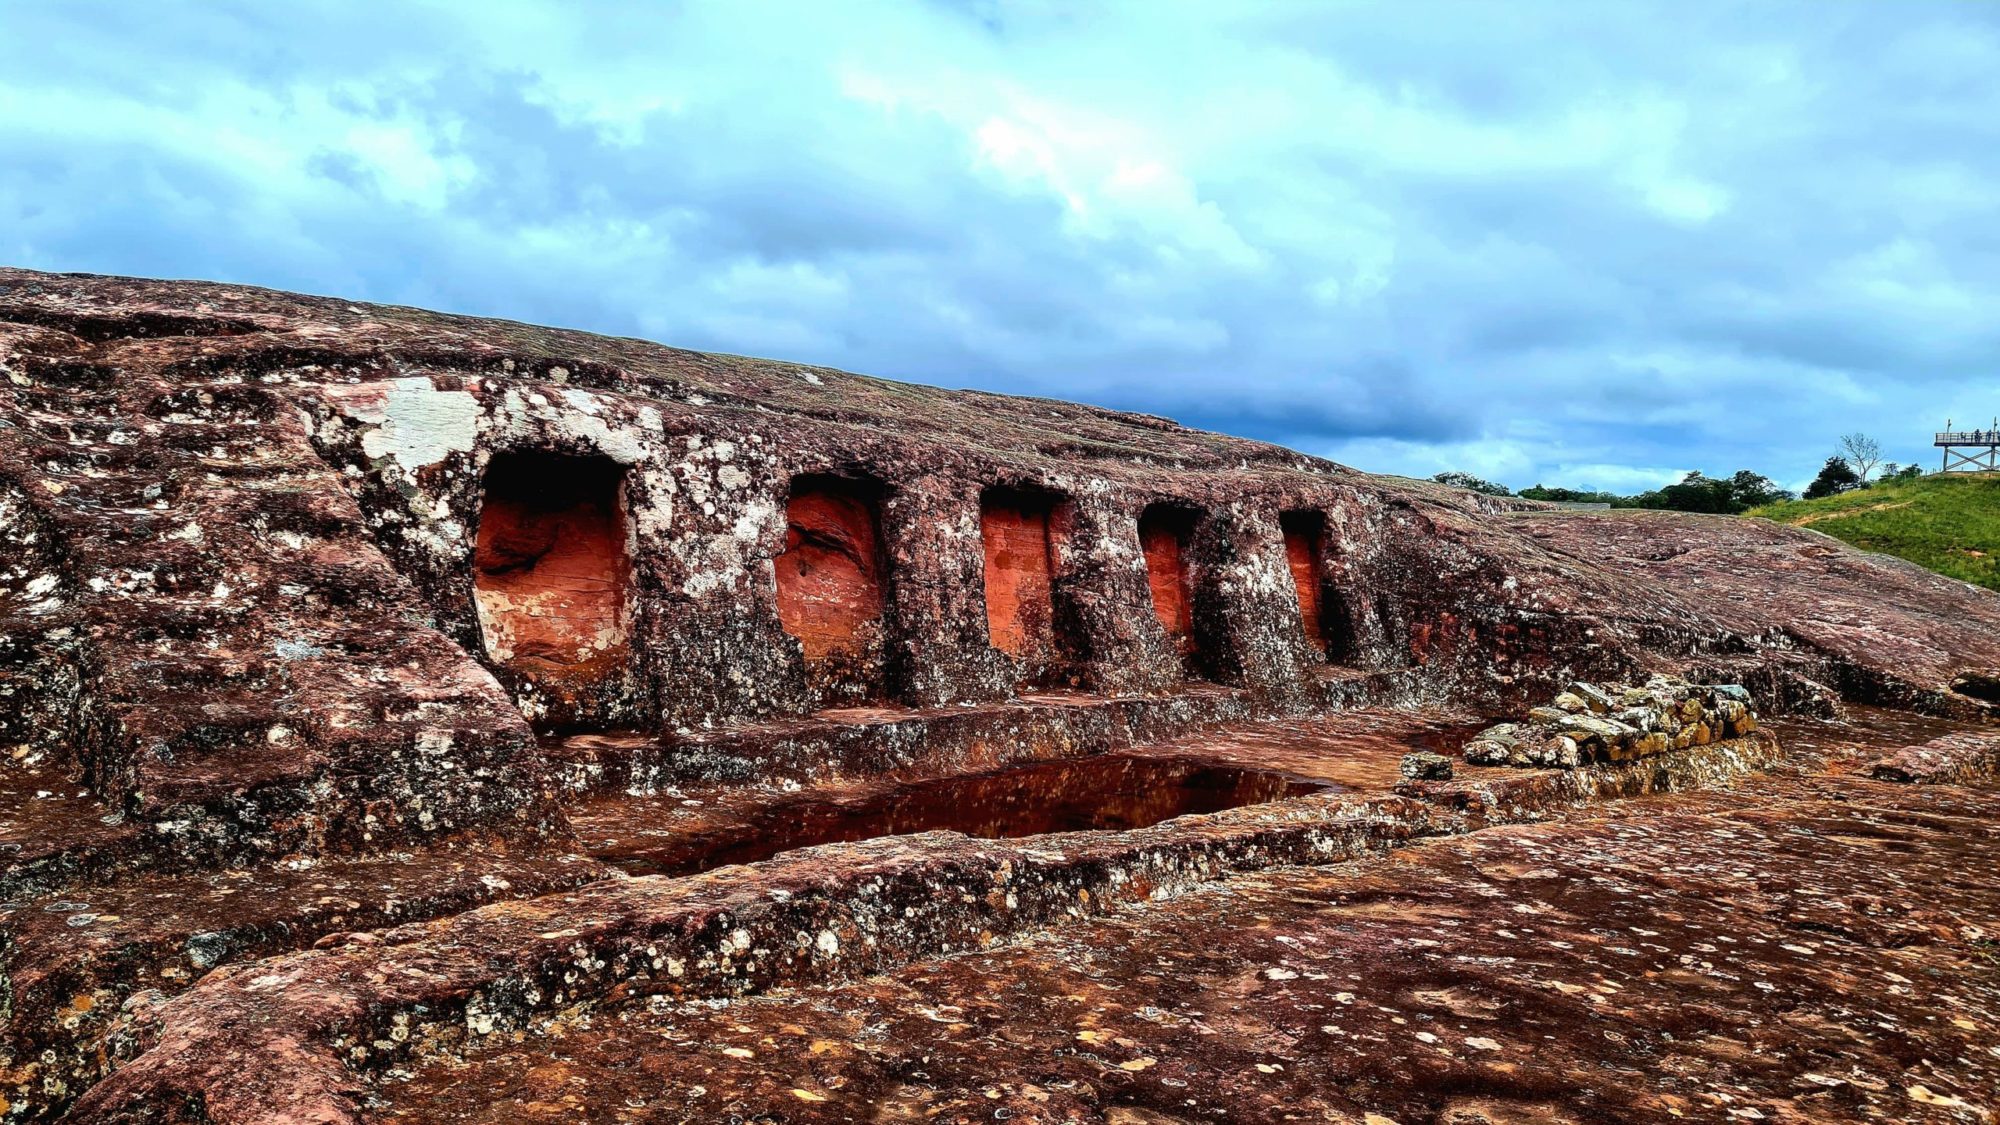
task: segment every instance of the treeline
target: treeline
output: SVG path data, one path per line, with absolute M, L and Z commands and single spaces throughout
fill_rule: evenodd
M 1725 514 L 1736 514 L 1757 506 L 1793 497 L 1765 476 L 1744 469 L 1726 478 L 1710 477 L 1698 471 L 1688 473 L 1680 482 L 1633 495 L 1548 487 L 1540 484 L 1514 492 L 1503 485 L 1460 472 L 1440 473 L 1433 477 L 1437 482 L 1495 496 L 1516 496 L 1529 500 L 1608 504 L 1615 508 L 1637 508 Z
M 1442 472 L 1431 478 L 1437 482 L 1495 496 L 1516 496 L 1528 500 L 1607 504 L 1615 508 L 1651 509 L 1734 515 L 1760 506 L 1798 497 L 1766 477 L 1746 468 L 1726 477 L 1710 477 L 1698 471 L 1688 473 L 1680 482 L 1633 495 L 1548 487 L 1540 484 L 1514 492 L 1505 486 L 1462 472 Z M 1872 483 L 1844 456 L 1831 456 L 1803 495 L 1808 499 L 1838 494 L 1884 481 L 1912 479 L 1923 474 L 1917 465 L 1899 466 L 1893 462 L 1882 465 L 1880 476 Z

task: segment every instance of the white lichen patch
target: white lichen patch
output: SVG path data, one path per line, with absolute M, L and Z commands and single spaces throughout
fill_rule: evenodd
M 392 380 L 384 391 L 372 386 L 349 393 L 331 387 L 327 390 L 350 418 L 375 425 L 362 438 L 362 451 L 373 460 L 392 459 L 406 472 L 440 462 L 452 454 L 472 451 L 477 442 L 480 405 L 470 392 L 438 390 L 427 377 L 413 376 Z

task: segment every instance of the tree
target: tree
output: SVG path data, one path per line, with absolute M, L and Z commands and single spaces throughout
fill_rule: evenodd
M 1739 511 L 1792 498 L 1792 494 L 1763 475 L 1744 469 L 1735 473 L 1729 480 L 1731 494 L 1735 502 L 1740 505 Z
M 1925 474 L 1920 465 L 1910 464 L 1892 473 L 1886 473 L 1883 479 L 1910 480 L 1918 479 Z
M 1805 499 L 1815 499 L 1838 494 L 1860 486 L 1861 478 L 1844 457 L 1836 455 L 1829 457 L 1817 476 L 1804 492 Z
M 1880 462 L 1882 454 L 1880 443 L 1862 433 L 1854 432 L 1840 437 L 1840 446 L 1857 477 L 1857 484 L 1865 484 L 1874 466 Z
M 1436 473 L 1432 479 L 1436 482 L 1492 496 L 1512 496 L 1511 491 L 1506 486 L 1481 479 L 1468 473 L 1457 471 Z

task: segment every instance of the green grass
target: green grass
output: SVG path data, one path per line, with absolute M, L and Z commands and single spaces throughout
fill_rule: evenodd
M 1901 481 L 1816 500 L 1788 501 L 1753 509 L 1748 515 L 1790 524 L 1808 526 L 1863 549 L 1897 556 L 1957 579 L 2000 590 L 2000 474 L 1937 474 L 1910 481 Z

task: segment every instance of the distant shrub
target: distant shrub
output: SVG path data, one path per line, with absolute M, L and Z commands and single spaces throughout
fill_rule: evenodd
M 1493 496 L 1509 496 L 1513 495 L 1510 489 L 1503 485 L 1482 479 L 1467 473 L 1455 471 L 1437 473 L 1431 479 L 1439 483 Z

